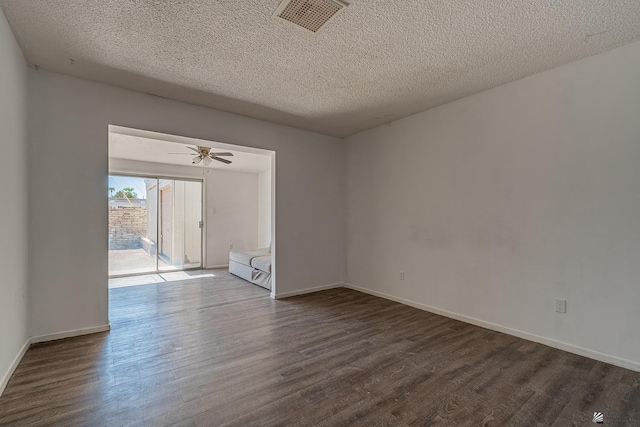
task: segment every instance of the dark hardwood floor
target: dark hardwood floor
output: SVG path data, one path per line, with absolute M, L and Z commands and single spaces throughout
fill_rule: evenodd
M 215 270 L 215 277 L 110 290 L 112 331 L 31 346 L 0 398 L 0 425 L 89 426 L 138 426 L 280 425 L 284 426 L 475 425 L 549 426 L 590 425 L 594 410 L 604 412 L 605 425 L 640 425 L 640 374 L 347 289 L 336 289 L 278 301 L 271 300 L 267 291 L 236 278 L 223 271 Z

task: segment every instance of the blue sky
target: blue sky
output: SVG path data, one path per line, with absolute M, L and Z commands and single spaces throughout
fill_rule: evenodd
M 114 188 L 115 190 L 113 194 L 125 188 L 130 187 L 134 189 L 134 191 L 139 199 L 146 199 L 146 190 L 145 178 L 142 178 L 126 176 L 109 175 L 108 180 L 108 184 L 107 188 Z M 111 195 L 111 191 L 107 191 L 107 196 Z

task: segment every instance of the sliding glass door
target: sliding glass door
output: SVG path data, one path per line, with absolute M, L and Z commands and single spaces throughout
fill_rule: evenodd
M 201 241 L 201 214 L 202 210 L 201 197 L 202 193 L 201 182 L 178 180 L 160 179 L 158 190 L 158 270 L 163 271 L 201 267 L 202 246 Z
M 202 267 L 202 181 L 169 178 L 109 175 L 109 277 L 198 268 Z

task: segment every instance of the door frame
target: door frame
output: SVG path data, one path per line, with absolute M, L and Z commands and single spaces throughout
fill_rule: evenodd
M 159 205 L 157 208 L 158 228 L 159 236 L 158 235 L 159 247 L 158 256 L 163 255 L 169 259 L 169 263 L 173 259 L 174 221 L 174 203 L 175 199 L 174 194 L 174 188 L 161 188 L 158 184 L 159 198 L 158 196 Z M 166 223 L 168 221 L 168 234 L 165 239 Z M 167 217 L 165 219 L 165 207 L 169 210 Z M 167 246 L 167 239 L 169 243 Z
M 123 135 L 152 139 L 186 145 L 203 145 L 222 150 L 238 151 L 246 153 L 264 155 L 271 158 L 271 240 L 272 248 L 271 252 L 272 262 L 271 270 L 272 286 L 270 297 L 274 299 L 278 298 L 278 252 L 277 238 L 278 234 L 276 213 L 278 204 L 277 197 L 278 180 L 277 175 L 277 142 L 273 148 L 260 148 L 255 146 L 255 142 L 241 138 L 233 143 L 218 140 L 198 138 L 194 136 L 188 136 L 132 127 L 114 124 L 108 124 L 108 132 Z M 205 220 L 203 231 L 204 236 L 203 243 L 203 254 L 204 268 L 206 268 L 206 247 L 207 225 Z M 137 172 L 134 168 L 121 167 L 121 170 Z M 203 191 L 206 195 L 206 180 L 203 184 Z M 207 201 L 203 199 L 203 210 Z M 193 175 L 189 175 L 184 178 L 193 178 Z

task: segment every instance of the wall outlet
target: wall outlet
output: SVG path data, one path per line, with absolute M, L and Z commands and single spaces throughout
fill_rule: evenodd
M 403 281 L 404 279 L 404 271 L 400 271 L 399 274 L 399 280 Z
M 229 249 L 232 250 L 233 249 L 233 245 L 232 242 L 229 246 Z
M 556 308 L 556 312 L 561 313 L 566 313 L 566 301 L 567 300 L 563 299 L 556 298 L 555 300 Z

